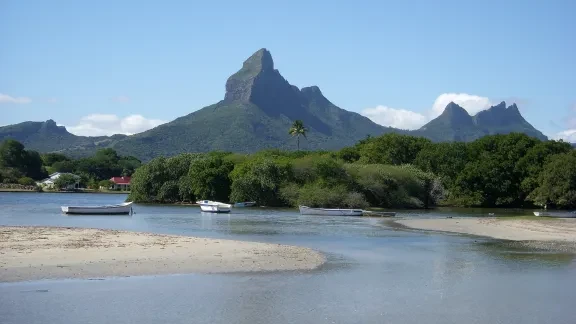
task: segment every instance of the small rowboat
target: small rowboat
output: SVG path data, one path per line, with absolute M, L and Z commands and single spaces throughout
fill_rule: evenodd
M 208 200 L 204 200 L 200 201 L 197 201 L 197 204 L 199 204 L 202 212 L 221 213 L 228 213 L 231 211 L 232 205 Z
M 303 215 L 311 215 L 334 216 L 363 216 L 363 209 L 335 209 L 317 208 L 313 208 L 305 206 L 299 206 L 300 214 Z
M 124 215 L 132 213 L 132 202 L 127 202 L 120 204 L 113 205 L 91 206 L 61 206 L 61 209 L 64 214 L 87 215 Z
M 256 202 L 236 202 L 235 204 L 234 202 L 234 207 L 252 207 L 256 205 Z

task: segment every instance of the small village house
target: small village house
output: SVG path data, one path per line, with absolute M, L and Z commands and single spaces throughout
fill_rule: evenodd
M 111 188 L 109 189 L 124 191 L 129 191 L 130 189 L 130 185 L 131 177 L 127 176 L 123 176 L 119 177 L 112 177 L 110 180 L 113 184 Z
M 71 184 L 64 188 L 56 188 L 59 189 L 63 189 L 68 190 L 79 189 L 80 187 L 80 182 L 81 178 L 80 177 L 76 175 L 71 173 L 66 173 L 57 172 L 50 174 L 48 178 L 45 179 L 38 182 L 37 181 L 37 185 L 43 188 L 50 189 L 55 189 L 54 185 L 57 179 L 61 176 L 66 174 L 69 175 L 73 176 L 76 181 L 74 184 Z

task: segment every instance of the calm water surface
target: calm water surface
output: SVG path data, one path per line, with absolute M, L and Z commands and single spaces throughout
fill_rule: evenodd
M 443 323 L 576 323 L 576 262 L 573 255 L 546 253 L 514 249 L 499 241 L 454 235 L 447 235 L 398 230 L 382 219 L 370 218 L 301 216 L 294 210 L 235 209 L 231 215 L 202 215 L 197 207 L 154 206 L 136 205 L 134 216 L 64 216 L 60 212 L 59 206 L 70 204 L 102 204 L 122 202 L 125 195 L 74 194 L 0 193 L 0 225 L 49 225 L 105 228 L 291 244 L 315 248 L 326 254 L 329 260 L 321 269 L 307 272 L 286 272 L 222 275 L 186 275 L 104 278 L 97 280 L 52 280 L 0 284 L 0 323 L 62 323 L 66 324 L 89 323 Z M 406 217 L 428 217 L 471 214 L 480 215 L 487 211 L 442 210 L 429 213 L 411 211 Z

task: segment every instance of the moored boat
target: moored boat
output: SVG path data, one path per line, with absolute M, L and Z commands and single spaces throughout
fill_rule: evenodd
M 200 207 L 202 212 L 221 213 L 228 213 L 231 211 L 232 205 L 214 201 L 207 200 L 203 200 L 201 201 L 197 201 L 197 204 L 201 206 Z
M 256 202 L 236 202 L 235 204 L 234 202 L 234 207 L 252 207 L 256 205 Z
M 79 215 L 124 215 L 132 213 L 132 202 L 125 202 L 125 203 L 113 205 L 89 206 L 61 206 L 61 209 L 64 214 Z
M 372 217 L 372 216 L 385 217 L 392 217 L 396 216 L 396 212 L 380 211 L 365 211 L 367 210 L 363 211 L 363 216 L 367 216 Z
M 547 217 L 566 218 L 576 218 L 576 211 L 537 211 L 533 212 L 535 216 Z
M 337 209 L 317 208 L 313 208 L 305 206 L 299 206 L 300 214 L 305 215 L 311 215 L 334 216 L 363 216 L 363 209 Z

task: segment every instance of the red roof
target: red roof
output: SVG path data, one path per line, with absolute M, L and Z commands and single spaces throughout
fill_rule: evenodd
M 124 177 L 112 177 L 110 180 L 116 184 L 125 184 L 129 185 L 130 183 L 131 177 L 126 176 Z

